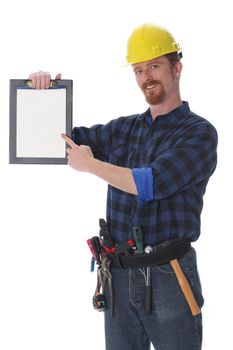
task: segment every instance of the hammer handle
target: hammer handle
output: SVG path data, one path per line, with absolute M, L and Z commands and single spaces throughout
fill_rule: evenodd
M 189 283 L 183 272 L 177 259 L 173 259 L 175 260 L 171 260 L 170 263 L 175 273 L 179 284 L 184 295 L 191 310 L 193 316 L 195 316 L 201 313 L 201 310 L 198 305 L 196 301 L 192 291 Z

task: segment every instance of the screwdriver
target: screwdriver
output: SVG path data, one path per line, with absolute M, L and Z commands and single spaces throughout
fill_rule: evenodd
M 151 266 L 147 266 L 146 273 L 146 302 L 145 309 L 147 313 L 151 313 L 152 309 L 152 294 L 151 277 Z M 146 246 L 144 252 L 145 250 L 145 253 L 149 254 L 153 252 L 153 248 L 150 246 Z
M 139 254 L 142 254 L 144 250 L 143 249 L 143 235 L 141 227 L 138 225 L 134 225 L 133 228 L 133 235 L 136 245 L 137 249 Z

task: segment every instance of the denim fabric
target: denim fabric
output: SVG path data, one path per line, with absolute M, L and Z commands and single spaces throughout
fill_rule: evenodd
M 192 316 L 191 312 L 179 285 L 170 263 L 158 266 L 152 268 L 153 303 L 151 314 L 145 314 L 145 282 L 142 269 L 127 269 L 113 268 L 112 270 L 114 293 L 114 316 L 112 319 L 109 308 L 105 311 L 105 330 L 106 350 L 149 350 L 152 343 L 156 350 L 200 350 L 202 341 L 202 315 Z M 189 282 L 198 303 L 201 308 L 204 302 L 202 295 L 201 288 L 196 262 L 196 254 L 194 248 L 180 260 L 180 264 Z M 106 290 L 106 296 L 108 305 L 110 304 L 108 290 Z

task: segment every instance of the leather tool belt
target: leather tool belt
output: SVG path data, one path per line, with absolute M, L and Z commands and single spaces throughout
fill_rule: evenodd
M 169 262 L 172 260 L 180 258 L 190 251 L 191 247 L 190 241 L 186 239 L 175 238 L 167 241 L 162 242 L 154 247 L 152 252 L 148 254 L 148 253 L 137 254 L 122 256 L 124 255 L 114 255 L 108 256 L 111 260 L 113 266 L 121 268 L 140 268 L 150 266 L 154 266 L 164 264 Z
M 186 299 L 191 311 L 193 316 L 198 316 L 201 312 L 201 310 L 197 303 L 190 286 L 188 281 L 183 272 L 179 264 L 178 259 L 179 259 L 189 252 L 191 248 L 191 244 L 189 240 L 176 238 L 162 243 L 155 246 L 150 253 L 146 253 L 122 256 L 123 255 L 115 255 L 109 256 L 112 266 L 123 268 L 139 268 L 151 266 L 161 265 L 166 263 L 170 263 L 176 275 L 178 282 L 183 293 Z M 151 305 L 152 295 L 151 286 L 149 286 L 146 292 L 146 308 L 147 312 L 151 312 Z

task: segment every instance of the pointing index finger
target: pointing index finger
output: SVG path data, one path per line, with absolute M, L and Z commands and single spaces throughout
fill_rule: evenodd
M 61 136 L 66 143 L 71 147 L 72 147 L 76 146 L 75 142 L 69 137 L 63 133 L 62 132 Z

